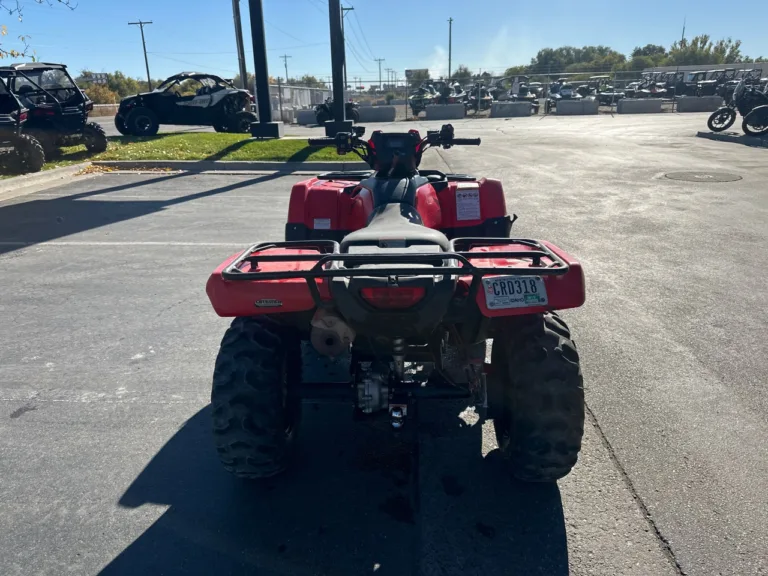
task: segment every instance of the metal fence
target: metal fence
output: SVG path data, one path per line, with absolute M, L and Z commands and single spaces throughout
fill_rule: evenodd
M 312 88 L 297 86 L 279 85 L 269 85 L 271 105 L 273 111 L 276 112 L 282 108 L 284 110 L 288 109 L 297 110 L 310 109 L 317 105 L 322 103 L 328 98 L 332 97 L 332 92 L 328 89 Z

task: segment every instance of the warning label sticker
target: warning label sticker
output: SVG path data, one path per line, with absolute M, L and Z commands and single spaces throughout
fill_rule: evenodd
M 481 220 L 480 201 L 479 189 L 475 188 L 474 189 L 460 188 L 456 190 L 456 212 L 458 221 L 477 220 Z
M 313 226 L 315 230 L 329 230 L 331 227 L 331 218 L 315 218 Z

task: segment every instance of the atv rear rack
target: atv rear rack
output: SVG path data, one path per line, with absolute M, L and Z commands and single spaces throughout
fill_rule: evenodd
M 452 251 L 436 253 L 379 253 L 363 254 L 341 253 L 339 242 L 328 240 L 276 242 L 255 244 L 245 251 L 222 271 L 222 277 L 227 280 L 238 281 L 304 279 L 352 277 L 428 276 L 469 275 L 478 278 L 514 270 L 514 274 L 522 276 L 565 275 L 570 267 L 565 261 L 540 242 L 528 239 L 492 238 L 457 238 L 450 242 Z M 240 269 L 247 262 L 251 269 L 258 268 L 259 262 L 316 262 L 310 270 L 275 271 L 271 272 L 245 272 Z M 493 266 L 489 267 L 478 267 L 471 263 L 472 259 L 531 259 L 530 267 Z M 456 250 L 460 246 L 469 247 L 510 245 L 514 244 L 530 248 L 525 250 L 478 252 Z M 406 267 L 402 266 L 367 268 L 356 268 L 349 265 L 418 264 L 426 261 L 441 261 L 443 266 Z M 317 250 L 319 254 L 263 254 L 270 249 Z M 552 263 L 542 266 L 542 258 L 548 258 Z M 462 265 L 455 265 L 450 261 L 455 261 Z

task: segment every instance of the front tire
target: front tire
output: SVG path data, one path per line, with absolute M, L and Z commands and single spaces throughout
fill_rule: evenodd
M 579 357 L 567 326 L 558 315 L 547 314 L 508 320 L 495 337 L 492 349 L 492 374 L 487 378 L 489 414 L 493 419 L 499 449 L 511 466 L 512 476 L 527 482 L 553 482 L 567 475 L 576 463 L 581 446 L 585 416 L 583 384 L 579 363 Z
M 257 122 L 257 117 L 255 113 L 247 111 L 239 111 L 230 119 L 229 126 L 229 132 L 244 134 L 250 133 L 250 127 L 252 123 Z
M 241 317 L 234 320 L 225 334 L 216 360 L 211 398 L 213 418 L 213 440 L 224 468 L 238 477 L 254 479 L 271 477 L 285 470 L 292 454 L 295 436 L 300 416 L 300 400 L 289 394 L 288 383 L 298 380 L 300 342 L 296 336 L 284 330 L 270 318 Z
M 725 130 L 732 126 L 736 119 L 737 115 L 735 110 L 729 107 L 723 107 L 712 113 L 708 119 L 707 124 L 708 128 L 713 132 L 720 132 Z
M 121 135 L 131 135 L 126 124 L 125 118 L 121 114 L 116 114 L 114 122 L 116 128 Z
M 14 148 L 13 157 L 11 161 L 11 167 L 14 172 L 24 173 L 37 172 L 41 171 L 45 163 L 45 155 L 43 147 L 37 139 L 30 135 L 26 134 L 22 134 L 14 138 Z
M 140 106 L 130 111 L 125 121 L 129 132 L 137 136 L 151 136 L 156 135 L 159 129 L 159 122 L 155 113 L 148 108 Z
M 107 136 L 103 128 L 97 123 L 93 122 L 89 122 L 84 128 L 83 136 L 85 145 L 87 150 L 92 153 L 100 153 L 106 151 L 108 144 Z

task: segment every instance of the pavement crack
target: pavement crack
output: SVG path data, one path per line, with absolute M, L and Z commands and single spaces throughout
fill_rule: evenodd
M 585 402 L 585 409 L 590 421 L 598 433 L 602 443 L 608 452 L 611 460 L 618 471 L 624 483 L 643 514 L 643 516 L 655 535 L 659 544 L 667 558 L 674 567 L 677 573 L 682 576 L 686 576 L 686 573 L 678 561 L 670 544 L 657 525 L 652 516 L 650 511 L 635 488 L 631 479 L 618 458 L 606 435 L 602 429 L 594 413 Z

